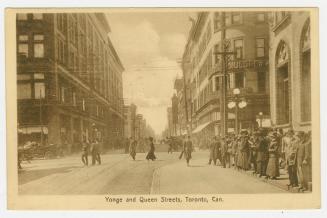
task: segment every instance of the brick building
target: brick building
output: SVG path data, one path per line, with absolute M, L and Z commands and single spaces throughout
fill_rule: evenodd
M 305 11 L 293 12 L 282 11 L 282 12 L 271 12 L 270 53 L 270 95 L 271 115 L 273 123 L 280 128 L 293 128 L 296 130 L 304 130 L 306 131 L 311 129 L 311 61 L 310 22 L 310 13 Z
M 199 12 L 193 23 L 183 57 L 183 68 L 186 79 L 187 86 L 189 87 L 191 97 L 192 125 L 193 133 L 205 133 L 201 136 L 207 137 L 220 134 L 220 93 L 222 89 L 222 82 L 221 55 L 216 54 L 221 51 L 221 32 L 224 27 L 226 31 L 227 50 L 235 52 L 235 56 L 229 56 L 229 60 L 227 66 L 228 77 L 227 86 L 228 91 L 227 95 L 228 101 L 232 101 L 234 96 L 232 91 L 235 87 L 240 89 L 239 98 L 243 99 L 247 102 L 247 106 L 239 111 L 239 128 L 253 128 L 257 126 L 256 117 L 260 112 L 266 115 L 270 114 L 269 99 L 269 69 L 268 65 L 269 55 L 269 33 L 268 14 L 264 12 L 226 12 L 224 23 L 222 20 L 221 12 Z M 235 123 L 235 111 L 232 109 L 228 111 L 228 126 L 230 131 L 234 131 Z
M 123 136 L 123 106 L 122 73 L 124 69 L 108 35 L 110 27 L 104 14 L 100 13 L 76 13 L 28 14 L 19 13 L 17 17 L 16 29 L 17 33 L 17 76 L 19 144 L 27 140 L 39 141 L 46 143 L 65 144 L 68 152 L 78 148 L 78 143 L 85 139 L 91 139 L 91 126 L 95 124 L 100 133 L 104 146 L 108 145 L 113 138 Z

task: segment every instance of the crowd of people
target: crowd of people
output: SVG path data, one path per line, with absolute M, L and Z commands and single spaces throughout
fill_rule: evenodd
M 311 132 L 306 133 L 302 131 L 295 132 L 290 129 L 284 134 L 282 130 L 270 129 L 260 129 L 254 132 L 243 131 L 239 134 L 229 134 L 225 137 L 213 137 L 209 145 L 209 149 L 210 153 L 209 158 L 209 164 L 217 164 L 219 160 L 221 167 L 235 167 L 235 169 L 247 171 L 248 170 L 253 170 L 253 173 L 265 178 L 275 180 L 280 176 L 280 169 L 284 169 L 288 172 L 289 180 L 288 187 L 297 187 L 302 191 L 310 189 L 309 185 L 311 181 Z

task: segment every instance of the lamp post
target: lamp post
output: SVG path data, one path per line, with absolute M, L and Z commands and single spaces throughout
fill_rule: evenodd
M 246 107 L 247 106 L 247 102 L 243 99 L 239 98 L 240 93 L 240 89 L 239 88 L 235 88 L 234 90 L 233 88 L 233 96 L 234 94 L 233 100 L 228 103 L 228 108 L 230 109 L 235 108 L 235 133 L 238 134 L 239 124 L 238 110 Z

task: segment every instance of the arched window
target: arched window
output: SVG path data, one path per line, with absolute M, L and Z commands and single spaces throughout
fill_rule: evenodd
M 279 125 L 284 124 L 288 124 L 290 121 L 290 100 L 289 77 L 289 73 L 290 75 L 289 68 L 289 56 L 287 44 L 283 41 L 281 41 L 278 47 L 276 55 L 276 111 L 276 123 Z
M 301 45 L 301 77 L 301 120 L 302 122 L 306 122 L 311 121 L 311 50 L 310 29 L 310 21 L 308 20 L 305 24 L 302 32 Z

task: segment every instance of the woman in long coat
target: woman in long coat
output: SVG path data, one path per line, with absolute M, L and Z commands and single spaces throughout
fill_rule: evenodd
M 155 149 L 153 141 L 153 138 L 151 137 L 149 137 L 150 142 L 149 146 L 150 144 L 150 149 L 146 157 L 147 160 L 150 160 L 150 158 L 153 162 L 156 158 L 156 157 L 154 153 Z
M 267 178 L 275 179 L 280 176 L 279 171 L 279 144 L 276 132 L 275 132 L 271 134 L 271 139 L 269 145 L 268 151 L 269 153 L 269 158 L 266 173 Z
M 130 155 L 133 159 L 134 160 L 135 160 L 136 154 L 137 141 L 134 139 L 132 139 L 130 143 L 129 150 Z

